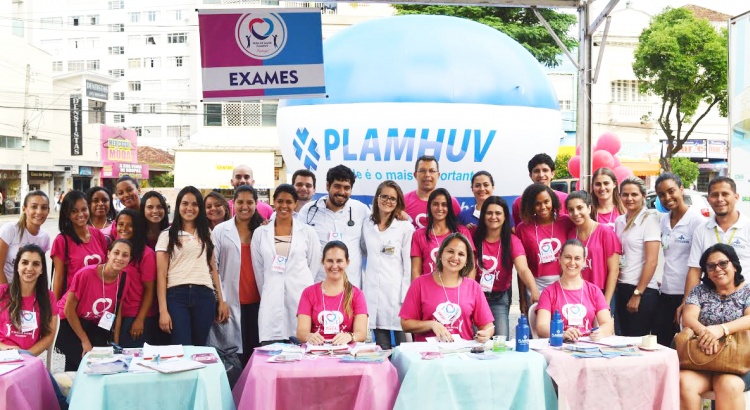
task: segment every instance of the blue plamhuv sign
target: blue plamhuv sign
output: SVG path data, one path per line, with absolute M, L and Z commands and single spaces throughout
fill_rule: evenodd
M 278 9 L 260 8 L 256 9 L 227 9 L 199 10 L 199 23 L 203 88 L 203 99 L 207 101 L 218 100 L 255 100 L 265 98 L 317 97 L 326 95 L 323 57 L 321 15 L 319 9 Z

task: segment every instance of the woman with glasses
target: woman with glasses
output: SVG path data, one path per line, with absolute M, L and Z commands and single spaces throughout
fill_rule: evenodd
M 700 349 L 706 354 L 711 355 L 718 354 L 724 338 L 737 332 L 750 330 L 750 289 L 744 281 L 743 270 L 736 252 L 730 245 L 719 243 L 708 248 L 702 255 L 699 263 L 702 273 L 701 283 L 693 288 L 686 300 L 682 316 L 683 328 L 691 330 L 696 335 Z M 744 409 L 746 405 L 743 392 L 750 390 L 750 373 L 741 375 L 723 373 L 688 370 L 680 370 L 680 401 L 683 409 L 701 409 L 702 394 L 709 391 L 714 391 L 716 409 Z
M 365 252 L 367 256 L 363 288 L 369 312 L 369 328 L 374 329 L 376 343 L 385 350 L 391 349 L 391 331 L 394 331 L 396 345 L 405 341 L 405 335 L 402 330 L 398 314 L 411 281 L 411 260 L 410 255 L 413 230 L 411 222 L 395 219 L 405 208 L 403 193 L 396 182 L 387 179 L 378 186 L 373 204 L 371 217 L 364 221 L 362 237 Z

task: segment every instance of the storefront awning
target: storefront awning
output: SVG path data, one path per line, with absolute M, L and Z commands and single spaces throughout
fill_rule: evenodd
M 661 168 L 660 164 L 657 162 L 635 161 L 621 161 L 621 165 L 627 167 L 632 170 L 633 174 L 640 176 L 656 176 L 660 174 Z

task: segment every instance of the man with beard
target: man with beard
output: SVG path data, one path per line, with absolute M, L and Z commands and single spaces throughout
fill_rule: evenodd
M 255 181 L 254 181 L 252 169 L 248 165 L 242 164 L 234 168 L 230 182 L 234 189 L 242 185 L 247 185 L 254 186 Z M 255 211 L 265 219 L 268 220 L 273 213 L 273 208 L 268 204 L 258 200 Z M 233 200 L 229 200 L 228 203 L 231 216 L 234 216 Z
M 298 195 L 297 206 L 295 210 L 295 218 L 300 209 L 312 199 L 316 191 L 316 175 L 307 169 L 301 169 L 296 171 L 295 171 L 292 177 L 292 183 Z
M 355 181 L 355 176 L 351 169 L 343 165 L 338 165 L 328 170 L 326 178 L 326 187 L 328 195 L 307 203 L 299 212 L 298 220 L 312 226 L 318 235 L 322 250 L 327 242 L 336 240 L 344 242 L 348 248 L 350 264 L 346 271 L 349 281 L 353 285 L 362 288 L 362 257 L 360 243 L 363 222 L 370 214 L 369 208 L 361 202 L 350 198 L 352 189 Z M 325 271 L 322 265 L 314 281 L 321 282 L 325 277 Z
M 704 251 L 711 246 L 720 242 L 732 246 L 739 257 L 742 267 L 750 267 L 750 218 L 736 210 L 735 206 L 739 198 L 734 180 L 728 177 L 715 177 L 708 184 L 708 201 L 716 215 L 699 226 L 693 234 L 691 249 L 687 264 L 689 268 L 685 285 L 685 299 L 689 295 L 692 288 L 700 282 L 701 272 L 699 261 Z M 678 308 L 675 320 L 679 320 L 684 304 L 683 299 L 683 305 Z

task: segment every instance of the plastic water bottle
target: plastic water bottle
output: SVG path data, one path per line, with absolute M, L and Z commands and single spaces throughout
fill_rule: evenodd
M 528 324 L 528 319 L 524 314 L 519 317 L 518 325 L 516 327 L 516 352 L 528 352 L 529 350 L 530 328 Z
M 550 338 L 549 342 L 550 346 L 557 347 L 561 347 L 563 343 L 564 325 L 560 312 L 557 310 L 555 310 L 550 324 Z

